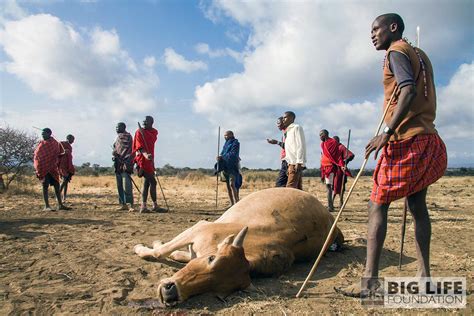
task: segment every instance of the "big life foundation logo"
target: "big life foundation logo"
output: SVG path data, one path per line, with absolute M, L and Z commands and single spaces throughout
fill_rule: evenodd
M 375 283 L 372 278 L 372 284 L 376 284 L 376 290 L 370 291 L 366 297 L 361 297 L 361 305 L 368 307 L 401 308 L 466 308 L 466 277 L 439 277 L 425 278 L 403 277 L 386 277 L 384 278 L 378 278 Z

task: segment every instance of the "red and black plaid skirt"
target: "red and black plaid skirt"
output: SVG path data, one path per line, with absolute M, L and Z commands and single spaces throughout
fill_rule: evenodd
M 373 178 L 374 184 L 371 195 L 371 201 L 380 204 L 387 204 L 398 199 L 414 194 L 429 186 L 443 176 L 447 166 L 447 155 L 446 148 L 444 143 L 438 134 L 427 134 L 425 135 L 418 135 L 405 140 L 390 142 L 384 148 L 375 169 Z

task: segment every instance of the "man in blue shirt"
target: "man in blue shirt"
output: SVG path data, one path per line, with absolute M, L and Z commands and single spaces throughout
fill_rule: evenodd
M 225 143 L 222 150 L 220 154 L 217 158 L 220 168 L 223 172 L 231 205 L 233 205 L 239 201 L 239 187 L 236 183 L 240 176 L 239 165 L 240 160 L 239 156 L 240 150 L 240 145 L 239 141 L 235 138 L 232 131 L 226 131 L 224 134 Z

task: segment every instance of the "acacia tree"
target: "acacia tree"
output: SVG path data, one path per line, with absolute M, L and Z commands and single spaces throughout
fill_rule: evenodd
M 33 160 L 34 149 L 38 141 L 38 138 L 23 131 L 6 126 L 7 127 L 0 127 L 0 191 L 8 190 L 9 186 L 13 180 L 22 175 L 23 175 Z

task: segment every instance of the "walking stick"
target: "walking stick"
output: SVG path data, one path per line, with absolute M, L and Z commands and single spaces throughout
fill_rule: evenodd
M 154 165 L 154 161 L 153 159 L 153 164 L 154 176 L 156 177 L 158 185 L 159 185 L 164 201 L 167 208 L 168 213 L 169 211 L 169 207 L 163 190 L 157 173 Z M 149 153 L 148 146 L 140 123 L 138 122 L 139 131 L 141 135 L 142 136 L 146 151 Z
M 216 196 L 215 207 L 217 210 L 218 204 L 218 193 L 219 175 L 219 158 L 217 161 L 216 179 Z M 217 145 L 217 156 L 219 156 L 220 142 L 220 125 L 218 128 L 218 135 L 217 140 L 218 138 Z
M 132 183 L 139 193 L 141 196 L 141 191 L 133 179 L 131 175 L 127 173 L 127 175 L 130 179 Z
M 334 232 L 338 221 L 351 195 L 353 190 L 359 179 L 368 161 L 368 157 L 366 157 L 349 191 L 347 196 L 336 217 L 329 232 L 325 242 L 312 268 L 300 289 L 296 295 L 296 299 L 300 297 L 308 282 L 315 272 L 318 265 L 322 257 L 329 245 L 332 236 Z M 375 136 L 377 136 L 384 121 L 386 115 L 398 88 L 395 88 L 390 98 L 384 111 L 375 133 Z
M 406 227 L 406 221 L 408 205 L 408 201 L 405 197 L 404 206 L 403 217 L 402 222 L 403 220 L 401 231 L 401 242 L 399 258 L 399 264 L 398 269 L 401 270 L 403 253 L 404 244 L 404 240 Z
M 345 183 L 347 176 L 345 171 L 344 170 L 342 182 L 341 196 L 343 197 L 345 192 Z M 351 129 L 349 129 L 348 136 L 347 146 L 346 147 L 349 152 L 350 141 L 351 133 Z M 345 165 L 344 166 L 346 170 L 347 168 L 347 161 L 345 161 Z M 344 161 L 346 158 L 347 157 L 344 157 Z M 342 198 L 341 199 L 342 201 Z

